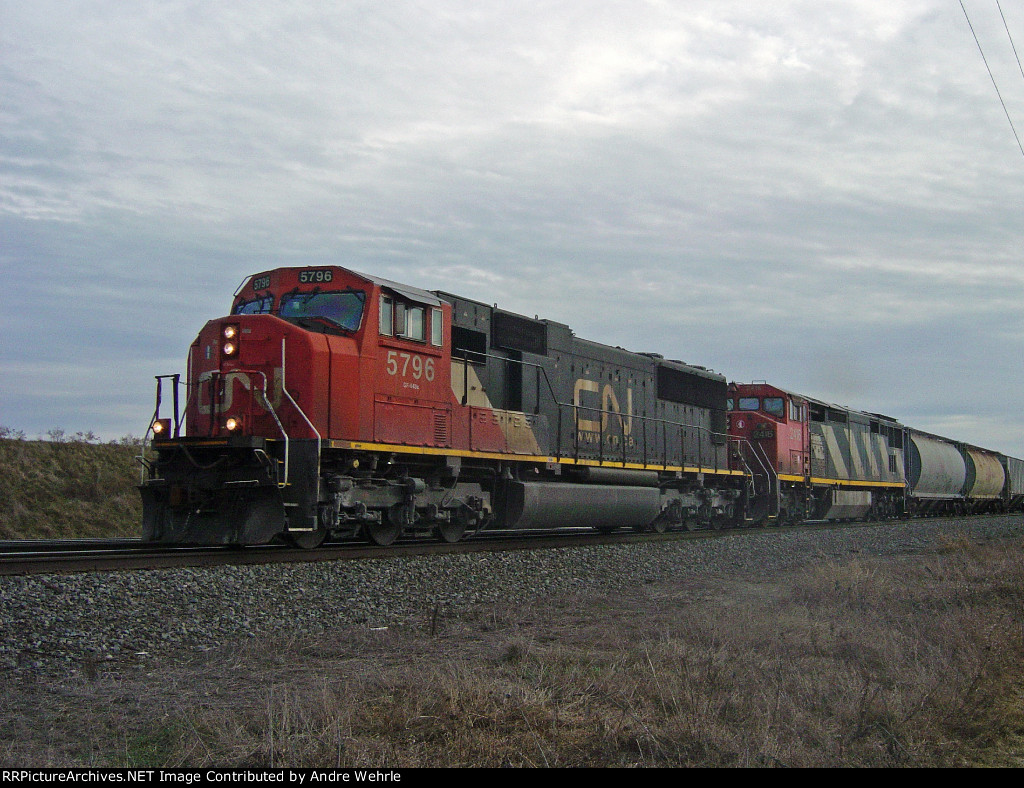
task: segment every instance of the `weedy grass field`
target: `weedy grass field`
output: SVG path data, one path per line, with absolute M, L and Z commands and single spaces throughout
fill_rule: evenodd
M 136 486 L 141 475 L 135 457 L 141 453 L 141 440 L 130 436 L 108 443 L 101 442 L 93 433 L 66 434 L 60 430 L 50 430 L 47 440 L 26 440 L 24 433 L 0 426 L 0 539 L 37 539 L 139 536 L 142 504 Z
M 634 766 L 791 767 L 1024 766 L 1024 546 L 1019 538 L 980 544 L 948 536 L 926 554 L 816 562 L 800 570 L 769 570 L 754 578 L 721 566 L 699 581 L 639 583 L 634 592 L 612 598 L 576 593 L 522 608 L 502 605 L 425 611 L 420 622 L 382 630 L 344 625 L 322 636 L 290 639 L 255 638 L 218 651 L 152 664 L 112 664 L 43 681 L 9 681 L 0 713 L 0 761 L 5 764 L 155 766 Z

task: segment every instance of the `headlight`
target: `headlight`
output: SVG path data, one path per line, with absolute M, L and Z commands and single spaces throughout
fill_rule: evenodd
M 235 324 L 229 324 L 222 327 L 222 336 L 224 341 L 222 345 L 222 353 L 223 357 L 234 357 L 238 352 L 238 348 L 239 326 Z
M 230 417 L 225 421 L 225 426 L 228 431 L 236 431 L 241 425 L 241 421 L 234 417 Z
M 169 436 L 171 431 L 171 419 L 159 419 L 154 421 L 151 427 L 155 438 L 160 438 Z

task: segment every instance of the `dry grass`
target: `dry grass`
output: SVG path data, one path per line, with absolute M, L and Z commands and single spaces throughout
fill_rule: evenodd
M 22 434 L 0 426 L 0 539 L 67 538 L 138 536 L 141 530 L 141 500 L 136 487 L 140 479 L 139 467 L 134 459 L 141 449 L 138 440 L 128 437 L 113 443 L 99 443 L 95 435 L 79 433 L 71 437 L 58 430 L 51 431 L 49 440 L 25 440 Z
M 556 599 L 527 609 L 491 608 L 454 612 L 424 610 L 422 624 L 376 632 L 347 627 L 317 639 L 261 640 L 187 663 L 101 669 L 94 681 L 80 675 L 58 683 L 10 687 L 0 725 L 0 761 L 12 764 L 382 766 L 1018 766 L 1022 764 L 1024 653 L 1021 612 L 1024 595 L 1024 558 L 1019 541 L 977 547 L 961 540 L 945 542 L 931 556 L 825 564 L 802 571 L 760 578 L 716 577 L 701 585 L 648 584 L 626 599 Z

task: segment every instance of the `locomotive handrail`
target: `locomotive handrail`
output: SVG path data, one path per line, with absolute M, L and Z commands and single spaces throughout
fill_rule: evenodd
M 185 385 L 187 394 L 184 407 L 185 418 L 188 418 L 189 407 L 196 392 L 196 387 L 191 385 L 193 366 L 193 348 L 190 347 L 187 360 L 186 379 Z M 179 437 L 177 432 L 174 437 Z
M 776 512 L 778 512 L 779 502 L 781 495 L 781 486 L 778 482 L 778 475 L 768 460 L 766 452 L 764 460 L 757 453 L 755 446 L 747 438 L 731 437 L 729 439 L 735 441 L 738 446 L 744 445 L 749 449 L 749 453 L 757 462 L 760 466 L 769 482 L 769 489 L 771 486 L 771 478 L 774 473 L 776 480 Z M 742 462 L 747 472 L 747 475 L 752 484 L 756 476 L 746 458 L 745 453 L 737 452 L 739 458 Z
M 277 483 L 278 488 L 283 488 L 287 486 L 289 478 L 289 437 L 281 422 L 266 393 L 268 383 L 266 375 L 262 370 L 239 370 L 248 373 L 246 374 L 254 373 L 260 376 L 263 381 L 263 390 L 253 387 L 254 395 L 259 394 L 260 403 L 271 415 L 280 431 L 284 437 L 285 445 L 284 476 L 283 480 Z
M 179 437 L 179 411 L 178 388 L 180 381 L 180 374 L 156 375 L 155 378 L 157 382 L 155 407 L 153 415 L 142 439 L 141 452 L 135 459 L 142 467 L 140 471 L 140 483 L 145 483 L 147 473 L 152 474 L 152 468 L 145 456 L 147 445 L 147 440 L 153 431 L 153 427 L 160 417 L 160 409 L 162 402 L 162 395 L 163 379 L 170 378 L 174 380 L 173 398 L 174 408 L 174 436 Z
M 265 410 L 269 412 L 284 439 L 284 461 L 283 478 L 276 483 L 279 488 L 287 487 L 290 480 L 290 437 L 267 394 L 268 380 L 265 372 L 257 369 L 237 369 L 228 374 L 239 373 L 255 376 L 262 380 L 262 389 L 254 384 L 252 388 L 253 396 Z M 158 420 L 162 401 L 162 389 L 163 379 L 173 379 L 175 384 L 173 392 L 174 410 L 174 438 L 180 437 L 180 416 L 178 388 L 181 384 L 180 374 L 155 376 L 157 381 L 157 390 L 154 414 L 143 440 L 143 454 L 135 458 L 142 466 L 142 479 L 144 483 L 146 471 L 151 471 L 151 464 L 145 459 L 146 440 L 152 431 L 152 425 Z M 317 439 L 317 456 L 319 457 L 322 447 L 322 437 L 308 417 L 289 392 L 285 383 L 285 358 L 286 350 L 285 339 L 282 337 L 282 392 L 305 422 Z M 219 387 L 214 383 L 211 387 L 211 430 L 218 407 Z M 196 390 L 201 384 L 195 386 L 185 383 L 188 394 L 185 404 L 186 413 Z M 229 377 L 214 373 L 210 380 Z
M 542 365 L 522 360 L 469 350 L 464 348 L 460 359 L 463 363 L 467 371 L 464 375 L 464 383 L 463 406 L 468 403 L 468 370 L 470 362 L 469 357 L 491 358 L 497 360 L 515 363 L 525 366 L 532 367 L 542 373 L 549 392 L 554 402 L 560 405 L 549 378 L 546 370 Z M 538 393 L 534 413 L 539 413 L 539 375 L 537 381 Z
M 281 353 L 281 386 L 284 394 L 302 417 L 312 432 L 316 435 L 317 443 L 317 467 L 315 476 L 316 484 L 316 500 L 320 499 L 320 475 L 322 444 L 322 437 L 320 433 L 314 426 L 303 410 L 296 402 L 288 390 L 286 383 L 286 338 L 282 336 Z M 287 467 L 289 452 L 288 437 L 285 432 L 286 438 L 285 454 L 286 460 L 286 484 L 287 482 Z
M 179 424 L 179 410 L 178 387 L 180 383 L 180 374 L 167 374 L 154 376 L 157 382 L 155 409 L 144 438 L 148 437 L 159 417 L 162 400 L 163 379 L 173 379 L 175 384 L 172 392 L 174 417 L 173 421 L 174 425 L 174 436 L 178 438 Z
M 747 472 L 748 476 L 753 477 L 753 471 L 750 465 L 747 461 L 746 455 L 738 450 L 744 445 L 752 449 L 750 442 L 747 438 L 730 436 L 728 439 L 736 444 L 737 451 L 735 455 L 742 463 Z M 768 471 L 759 457 L 751 451 L 751 453 L 761 466 L 763 470 Z

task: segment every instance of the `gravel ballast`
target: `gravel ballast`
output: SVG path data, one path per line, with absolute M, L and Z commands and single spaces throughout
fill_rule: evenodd
M 0 671 L 8 674 L 63 673 L 89 669 L 100 661 L 141 662 L 208 651 L 259 635 L 299 636 L 319 634 L 342 626 L 378 628 L 425 622 L 434 611 L 450 612 L 485 604 L 525 605 L 566 593 L 591 592 L 596 596 L 630 592 L 642 584 L 678 580 L 692 583 L 708 576 L 756 579 L 813 562 L 845 562 L 856 556 L 885 556 L 932 552 L 951 540 L 967 539 L 975 542 L 1024 536 L 1024 518 L 1018 515 L 955 520 L 923 520 L 865 527 L 796 529 L 784 532 L 739 532 L 720 538 L 642 544 L 308 563 L 12 577 L 0 577 Z

